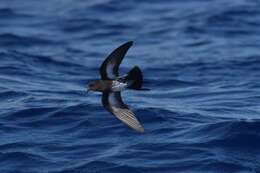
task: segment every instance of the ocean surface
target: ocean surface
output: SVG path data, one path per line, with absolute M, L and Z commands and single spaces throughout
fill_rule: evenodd
M 7 173 L 214 173 L 260 173 L 260 1 L 254 0 L 188 0 L 184 1 L 172 0 L 133 1 L 103 0 L 88 1 L 78 0 L 47 0 L 43 1 L 25 0 L 0 0 L 0 7 L 0 173 Z M 142 69 L 145 81 L 144 86 L 152 91 L 124 91 L 123 99 L 135 113 L 145 129 L 145 133 L 140 134 L 127 127 L 103 109 L 100 94 L 94 92 L 86 93 L 86 88 L 89 81 L 100 79 L 99 66 L 110 52 L 127 41 L 135 41 L 120 67 L 120 74 L 126 73 L 136 65 Z

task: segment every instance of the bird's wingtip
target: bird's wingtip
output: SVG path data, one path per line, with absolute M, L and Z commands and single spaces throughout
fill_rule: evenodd
M 129 41 L 124 44 L 129 44 L 131 46 L 135 43 L 133 41 Z
M 142 127 L 139 128 L 135 130 L 138 131 L 140 133 L 144 133 L 144 128 Z

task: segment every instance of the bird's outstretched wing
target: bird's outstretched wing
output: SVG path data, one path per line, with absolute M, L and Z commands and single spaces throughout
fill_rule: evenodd
M 117 118 L 125 124 L 131 128 L 139 132 L 144 132 L 144 129 L 137 119 L 132 111 L 128 109 L 127 105 L 124 104 L 122 100 L 120 92 L 103 92 L 102 101 L 102 103 L 106 110 L 107 110 L 111 113 Z
M 115 79 L 118 75 L 118 70 L 119 66 L 123 59 L 126 53 L 131 46 L 132 46 L 133 42 L 131 41 L 128 42 L 122 45 L 113 51 L 106 59 L 102 64 L 100 68 L 100 73 L 102 81 L 103 80 L 111 79 Z

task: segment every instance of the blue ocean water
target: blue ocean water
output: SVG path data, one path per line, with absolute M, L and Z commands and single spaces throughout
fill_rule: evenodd
M 39 1 L 1 0 L 0 7 L 0 173 L 7 173 L 128 173 L 194 173 L 203 172 L 207 173 L 260 172 L 260 28 L 260 2 L 256 0 L 238 0 L 234 1 L 220 0 L 195 0 L 179 1 L 175 0 L 129 1 L 103 0 L 90 1 L 70 0 L 51 0 Z M 122 74 L 130 70 L 133 66 L 138 65 L 143 71 L 145 81 L 144 85 L 152 90 L 147 92 L 127 91 L 123 93 L 123 99 L 135 113 L 145 128 L 145 134 L 139 134 L 125 126 L 103 109 L 98 92 L 86 94 L 87 83 L 99 78 L 99 66 L 108 54 L 118 46 L 130 40 L 134 41 L 134 45 L 129 51 L 121 66 Z

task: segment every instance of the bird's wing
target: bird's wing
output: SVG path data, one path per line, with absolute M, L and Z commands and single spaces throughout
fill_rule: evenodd
M 104 107 L 117 118 L 125 124 L 131 128 L 139 132 L 144 132 L 144 129 L 139 122 L 132 111 L 128 109 L 127 105 L 124 104 L 122 100 L 120 92 L 103 92 L 102 101 Z
M 100 68 L 100 71 L 101 79 L 105 80 L 110 79 L 115 79 L 118 75 L 118 70 L 119 66 L 123 59 L 126 53 L 131 46 L 132 46 L 133 42 L 131 41 L 122 45 L 113 51 L 106 59 L 102 64 Z

